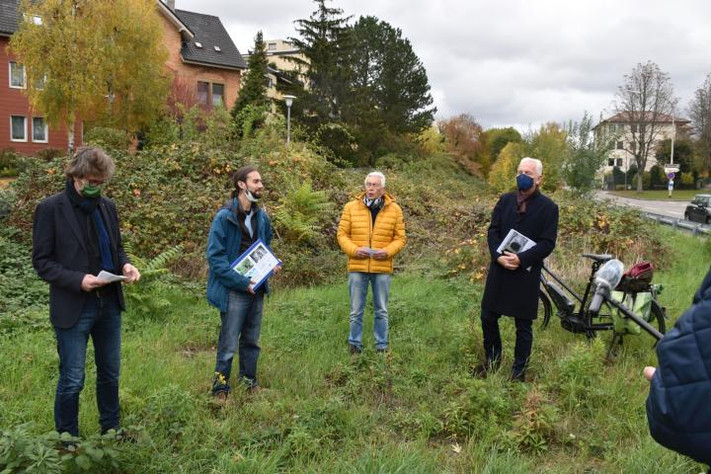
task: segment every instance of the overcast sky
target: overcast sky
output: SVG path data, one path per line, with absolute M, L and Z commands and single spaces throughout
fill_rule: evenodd
M 427 71 L 439 120 L 467 112 L 486 128 L 497 126 L 515 126 L 523 131 L 549 121 L 579 120 L 587 109 L 597 121 L 601 112 L 606 117 L 614 112 L 614 95 L 624 78 L 639 62 L 654 61 L 670 75 L 680 104 L 678 115 L 686 116 L 689 99 L 711 71 L 711 0 L 333 0 L 329 6 L 340 8 L 353 17 L 372 15 L 402 30 L 403 36 L 409 39 Z M 262 29 L 265 40 L 296 36 L 293 20 L 308 17 L 316 5 L 309 0 L 176 0 L 176 8 L 219 16 L 239 50 L 244 54 L 252 47 L 255 33 Z

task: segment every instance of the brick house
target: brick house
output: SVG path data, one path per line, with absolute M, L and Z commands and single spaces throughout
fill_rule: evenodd
M 27 79 L 23 65 L 15 60 L 8 50 L 8 46 L 10 38 L 18 28 L 20 16 L 18 12 L 19 0 L 0 0 L 0 150 L 13 149 L 17 152 L 27 155 L 34 154 L 43 149 L 52 148 L 66 150 L 68 146 L 68 139 L 66 127 L 49 127 L 41 113 L 32 110 L 27 97 L 24 93 L 25 86 Z M 77 124 L 75 135 L 75 144 L 81 144 L 81 124 Z
M 164 40 L 169 56 L 166 62 L 166 66 L 174 76 L 173 94 L 177 99 L 185 102 L 189 105 L 194 102 L 209 106 L 223 105 L 229 110 L 239 95 L 242 74 L 248 66 L 218 17 L 175 9 L 175 0 L 157 0 L 158 9 L 163 19 Z
M 173 98 L 189 104 L 201 103 L 208 107 L 223 105 L 229 109 L 234 103 L 239 93 L 242 74 L 247 65 L 218 17 L 175 9 L 175 0 L 156 0 L 157 9 L 163 21 L 163 35 L 168 54 L 165 66 L 174 77 Z M 30 155 L 47 148 L 68 149 L 68 140 L 66 127 L 49 127 L 41 114 L 32 110 L 27 97 L 24 93 L 26 77 L 23 65 L 15 60 L 8 50 L 9 38 L 17 31 L 20 19 L 18 11 L 20 0 L 0 0 L 0 150 L 11 148 L 19 153 Z M 77 147 L 82 143 L 82 123 L 78 122 L 74 142 Z

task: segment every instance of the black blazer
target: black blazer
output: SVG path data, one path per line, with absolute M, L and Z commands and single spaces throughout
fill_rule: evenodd
M 89 271 L 89 260 L 86 239 L 80 229 L 69 197 L 65 191 L 47 198 L 38 204 L 35 211 L 33 229 L 33 248 L 32 261 L 37 274 L 50 285 L 50 320 L 56 328 L 69 328 L 75 325 L 86 299 L 94 296 L 81 290 L 81 283 L 84 277 Z M 115 268 L 120 272 L 124 265 L 129 262 L 122 245 L 119 224 L 115 205 L 111 200 L 101 197 L 99 205 L 109 236 Z M 120 308 L 125 309 L 121 284 L 116 284 Z

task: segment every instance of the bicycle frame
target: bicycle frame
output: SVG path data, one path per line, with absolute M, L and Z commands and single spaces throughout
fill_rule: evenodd
M 586 308 L 591 298 L 594 285 L 594 278 L 597 271 L 604 261 L 593 259 L 591 272 L 582 297 L 571 288 L 547 267 L 543 264 L 541 275 L 541 282 L 542 290 L 555 306 L 561 319 L 561 324 L 566 330 L 576 333 L 585 333 L 589 337 L 594 337 L 596 331 L 613 329 L 612 323 L 592 324 L 586 312 Z M 567 294 L 562 291 L 548 280 L 548 276 L 564 288 Z M 569 295 L 577 300 L 577 304 L 570 300 Z
M 651 284 L 649 290 L 652 294 L 653 305 L 651 310 L 659 324 L 661 332 L 643 318 L 636 314 L 623 303 L 612 298 L 610 290 L 603 293 L 606 303 L 604 313 L 590 311 L 589 304 L 596 289 L 595 276 L 600 267 L 614 257 L 610 255 L 598 255 L 585 253 L 581 256 L 591 259 L 591 272 L 582 297 L 547 267 L 543 265 L 540 279 L 541 285 L 540 290 L 544 313 L 543 322 L 543 327 L 548 325 L 552 311 L 551 303 L 555 306 L 563 328 L 569 332 L 586 334 L 587 338 L 595 338 L 597 331 L 610 331 L 615 329 L 612 311 L 616 309 L 621 314 L 633 321 L 657 340 L 661 338 L 664 331 L 664 323 L 658 319 L 664 319 L 664 310 L 656 300 L 656 290 Z M 615 333 L 613 340 L 621 340 L 623 333 Z M 561 290 L 556 284 L 560 285 L 565 291 Z

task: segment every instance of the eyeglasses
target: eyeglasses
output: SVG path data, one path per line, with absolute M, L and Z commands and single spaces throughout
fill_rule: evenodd
M 105 179 L 87 178 L 83 178 L 84 181 L 93 186 L 100 186 L 106 183 L 107 180 Z

